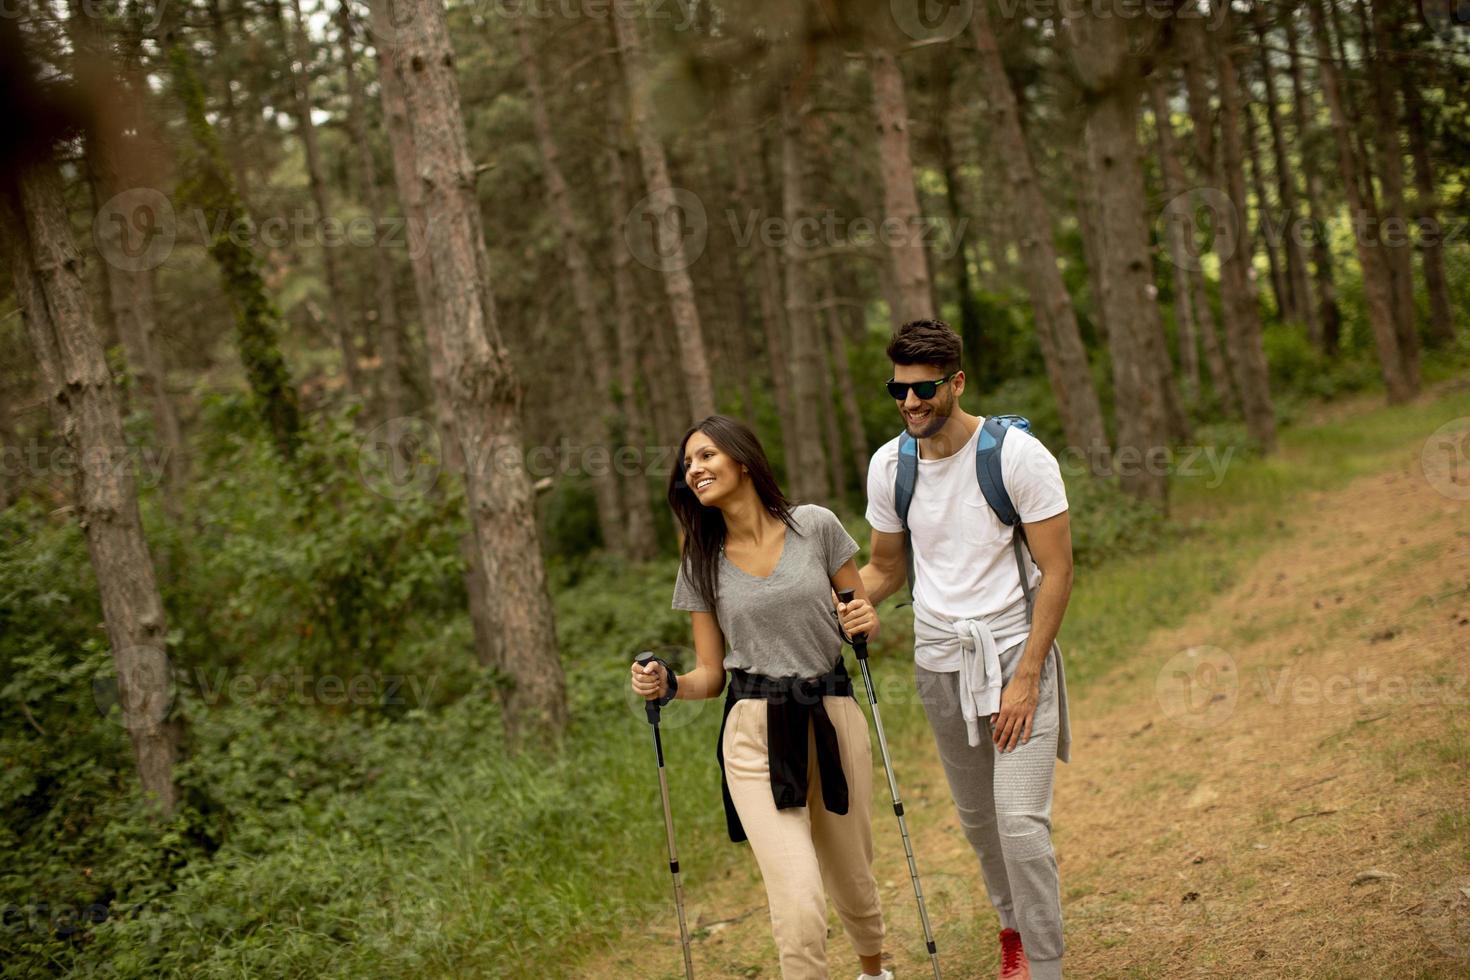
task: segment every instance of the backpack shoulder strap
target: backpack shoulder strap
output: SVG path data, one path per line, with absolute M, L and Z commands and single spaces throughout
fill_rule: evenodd
M 1005 416 L 992 416 L 985 419 L 977 444 L 975 465 L 978 482 L 987 502 L 1004 525 L 1015 527 L 1020 523 L 1020 517 L 1003 482 L 1001 450 L 1011 424 Z
M 895 480 L 895 507 L 899 520 L 907 532 L 907 516 L 910 509 L 917 479 L 918 442 L 905 431 L 899 435 L 897 466 Z
M 986 417 L 976 448 L 976 474 L 982 492 L 991 508 L 1002 523 L 1013 528 L 1012 548 L 1027 607 L 1029 619 L 1034 602 L 1024 548 L 1025 532 L 1018 512 L 1004 484 L 1001 452 L 1008 431 L 1012 426 L 1029 431 L 1029 422 L 1021 416 L 1002 415 Z
M 895 479 L 895 510 L 904 530 L 908 582 L 911 597 L 914 589 L 914 559 L 912 543 L 907 520 L 917 480 L 918 443 L 906 430 L 900 434 Z

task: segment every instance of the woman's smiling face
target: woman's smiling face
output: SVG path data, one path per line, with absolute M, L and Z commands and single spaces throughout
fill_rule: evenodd
M 725 499 L 736 490 L 746 477 L 739 463 L 720 449 L 704 432 L 696 430 L 687 440 L 684 451 L 685 477 L 686 483 L 703 506 L 715 506 L 718 500 Z

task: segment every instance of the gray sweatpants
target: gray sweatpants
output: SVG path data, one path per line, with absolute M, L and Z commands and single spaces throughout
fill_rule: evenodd
M 1051 841 L 1050 815 L 1054 768 L 1057 756 L 1058 712 L 1055 657 L 1047 656 L 1042 672 L 1038 707 L 1029 741 L 1004 754 L 995 748 L 988 718 L 981 721 L 981 744 L 970 747 L 959 703 L 958 673 L 937 673 L 915 665 L 917 689 L 933 732 L 963 830 L 978 858 L 989 895 L 1003 927 L 1019 930 L 1035 980 L 1060 978 L 1064 946 L 1058 869 Z M 1018 644 L 1000 654 L 1003 678 L 1008 684 L 1025 645 Z

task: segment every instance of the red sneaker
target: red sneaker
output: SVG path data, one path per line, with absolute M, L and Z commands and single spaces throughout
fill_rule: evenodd
M 998 980 L 1030 980 L 1031 976 L 1028 959 L 1024 951 L 1020 934 L 1015 929 L 1003 929 L 999 935 L 1001 946 L 1001 967 Z

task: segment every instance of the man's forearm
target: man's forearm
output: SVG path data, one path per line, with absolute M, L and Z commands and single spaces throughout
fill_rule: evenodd
M 859 573 L 872 605 L 876 606 L 895 592 L 906 581 L 903 574 L 886 573 L 871 562 L 859 568 Z
M 1046 656 L 1056 639 L 1070 596 L 1072 578 L 1069 570 L 1067 574 L 1044 574 L 1041 583 L 1036 590 L 1031 629 L 1021 660 L 1017 667 L 1017 674 L 1039 677 Z

